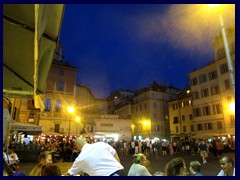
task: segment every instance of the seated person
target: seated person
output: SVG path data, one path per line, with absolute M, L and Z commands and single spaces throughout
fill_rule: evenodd
M 33 168 L 29 174 L 29 176 L 41 176 L 41 172 L 44 165 L 51 163 L 52 163 L 52 155 L 50 151 L 44 151 L 40 153 L 38 157 L 38 161 L 39 163 Z
M 133 157 L 133 163 L 130 168 L 128 174 L 128 176 L 152 176 L 149 172 L 147 168 L 146 167 L 150 164 L 145 155 L 141 153 L 137 153 L 139 154 L 134 154 Z

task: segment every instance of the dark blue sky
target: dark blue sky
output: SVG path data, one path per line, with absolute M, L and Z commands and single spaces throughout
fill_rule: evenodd
M 188 81 L 188 73 L 192 72 L 194 69 L 202 67 L 209 62 L 214 60 L 214 54 L 212 46 L 212 39 L 220 30 L 219 23 L 217 15 L 203 9 L 203 5 L 159 4 L 114 4 L 110 5 L 106 4 L 67 4 L 66 7 L 61 30 L 60 42 L 62 42 L 64 47 L 64 58 L 72 65 L 78 67 L 78 83 L 89 86 L 96 98 L 104 98 L 108 96 L 112 90 L 123 89 L 136 90 L 147 86 L 154 81 L 161 83 L 165 82 L 168 85 L 172 85 L 178 88 L 184 88 Z M 234 6 L 226 5 L 223 15 L 226 26 L 235 22 L 235 13 Z

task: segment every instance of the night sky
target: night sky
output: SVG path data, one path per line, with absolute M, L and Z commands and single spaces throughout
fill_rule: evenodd
M 212 46 L 212 38 L 220 32 L 219 22 L 217 14 L 206 10 L 203 5 L 191 4 L 193 5 L 171 4 L 111 4 L 75 4 L 73 5 L 67 4 L 65 10 L 61 32 L 60 41 L 64 47 L 64 58 L 73 66 L 78 67 L 78 83 L 88 86 L 91 90 L 96 98 L 104 98 L 110 95 L 111 91 L 121 89 L 136 90 L 150 85 L 154 80 L 161 84 L 172 85 L 177 88 L 184 88 L 189 81 L 188 74 L 193 71 L 206 65 L 210 62 L 214 60 L 214 52 Z M 224 22 L 226 26 L 235 23 L 235 12 L 234 5 L 225 5 L 223 13 Z

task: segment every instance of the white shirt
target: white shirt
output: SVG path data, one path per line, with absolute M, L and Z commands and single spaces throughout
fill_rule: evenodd
M 152 176 L 149 172 L 146 167 L 140 164 L 135 164 L 134 162 L 130 168 L 128 174 L 128 176 Z
M 118 162 L 114 156 L 116 152 L 116 151 L 113 147 L 108 144 L 104 142 L 96 142 L 98 143 L 90 144 L 85 144 L 82 149 L 81 153 L 79 155 L 75 160 L 72 166 L 68 171 L 68 173 L 74 176 L 82 172 L 86 173 L 90 176 L 108 176 L 119 170 L 121 170 L 125 168 Z
M 217 176 L 226 176 L 223 170 L 221 170 Z M 235 176 L 235 167 L 233 170 L 233 176 Z

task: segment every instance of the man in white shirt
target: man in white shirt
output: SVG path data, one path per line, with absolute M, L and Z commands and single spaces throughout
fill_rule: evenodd
M 235 176 L 235 173 L 234 162 L 232 158 L 226 155 L 224 155 L 220 157 L 219 162 L 221 166 L 222 170 L 219 172 L 218 176 Z
M 88 144 L 85 138 L 81 137 L 77 138 L 75 143 L 79 151 L 80 150 L 81 151 L 79 155 L 75 160 L 72 166 L 65 175 L 68 176 L 75 176 L 81 173 L 84 173 L 90 176 L 117 176 L 124 175 L 123 169 L 125 168 L 121 165 L 120 160 L 116 151 L 113 147 L 108 144 L 104 142 L 97 142 L 92 144 Z

